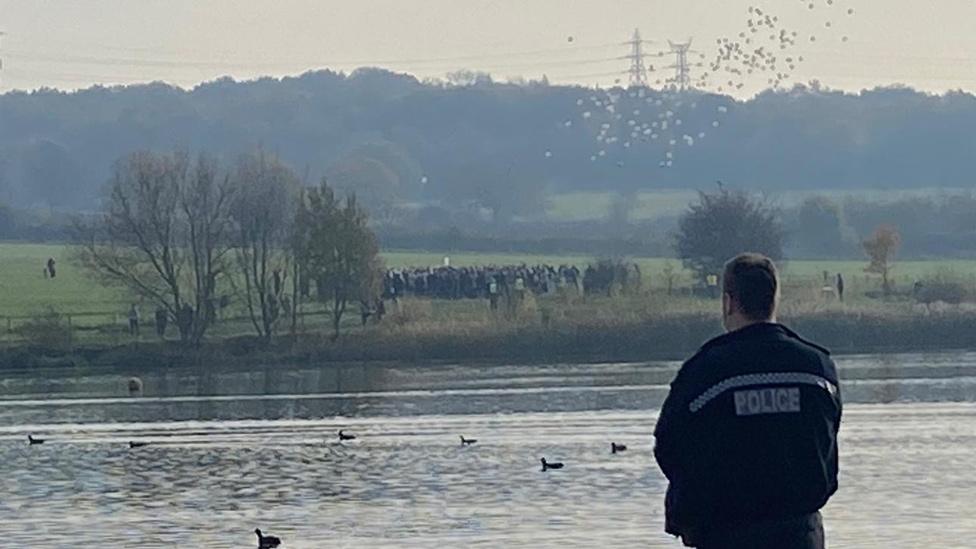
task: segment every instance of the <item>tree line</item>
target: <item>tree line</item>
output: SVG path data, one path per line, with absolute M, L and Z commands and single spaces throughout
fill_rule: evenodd
M 240 297 L 256 334 L 267 341 L 286 324 L 294 329 L 302 302 L 313 298 L 325 302 L 332 319 L 333 337 L 338 337 L 342 318 L 350 301 L 370 299 L 378 295 L 382 270 L 376 238 L 368 226 L 366 213 L 352 194 L 340 198 L 324 178 L 317 187 L 304 188 L 299 177 L 277 157 L 261 150 L 240 155 L 233 164 L 224 165 L 210 154 L 135 152 L 116 161 L 99 213 L 80 219 L 74 228 L 79 245 L 74 259 L 101 282 L 125 288 L 174 320 L 182 341 L 198 343 L 234 295 Z
M 719 183 L 716 191 L 699 191 L 699 197 L 678 220 L 678 228 L 674 236 L 674 251 L 685 267 L 694 273 L 701 285 L 716 285 L 727 259 L 744 252 L 759 252 L 775 260 L 783 259 L 787 233 L 778 209 L 769 201 L 754 196 L 740 189 L 731 189 Z M 901 234 L 895 224 L 881 223 L 875 227 L 871 233 L 856 244 L 862 256 L 869 260 L 863 272 L 880 276 L 883 295 L 888 296 L 894 291 L 891 279 L 892 264 L 902 244 Z M 840 236 L 838 223 L 842 223 L 839 212 L 830 201 L 820 197 L 813 197 L 800 206 L 801 218 L 809 223 L 801 230 L 816 242 Z
M 263 143 L 290 165 L 307 170 L 313 181 L 324 175 L 343 193 L 355 182 L 361 202 L 379 217 L 389 214 L 388 204 L 415 202 L 446 204 L 456 211 L 473 206 L 487 210 L 501 225 L 515 216 L 534 212 L 547 195 L 578 190 L 610 190 L 624 194 L 638 190 L 695 188 L 719 179 L 737 187 L 769 190 L 946 187 L 968 186 L 970 161 L 976 150 L 968 131 L 976 121 L 976 98 L 960 91 L 936 96 L 901 88 L 881 88 L 854 94 L 831 91 L 815 85 L 765 92 L 745 102 L 696 90 L 677 100 L 697 108 L 683 115 L 685 128 L 705 128 L 709 135 L 691 147 L 680 148 L 672 169 L 659 169 L 663 151 L 646 145 L 608 151 L 608 161 L 590 161 L 602 145 L 595 140 L 600 125 L 584 121 L 578 102 L 600 92 L 583 87 L 549 85 L 543 81 L 514 84 L 461 76 L 446 82 L 432 82 L 377 69 L 362 69 L 349 74 L 319 71 L 288 78 L 265 78 L 244 82 L 222 79 L 185 90 L 160 83 L 125 87 L 97 87 L 70 93 L 53 90 L 0 94 L 0 201 L 23 207 L 49 206 L 57 210 L 93 208 L 112 160 L 134 148 L 162 150 L 179 144 L 225 156 Z M 662 90 L 647 90 L 648 99 L 660 99 Z

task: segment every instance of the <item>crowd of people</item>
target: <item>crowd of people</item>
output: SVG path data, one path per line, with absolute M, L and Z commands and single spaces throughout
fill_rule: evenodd
M 578 290 L 581 274 L 577 267 L 565 265 L 557 267 L 546 265 L 529 266 L 520 265 L 516 266 L 501 266 L 414 268 L 389 270 L 384 279 L 384 299 L 396 299 L 408 296 L 455 300 L 464 299 L 490 299 L 494 295 L 506 295 L 512 292 L 531 292 L 538 295 L 554 292 L 563 287 L 569 287 Z
M 454 300 L 467 299 L 486 299 L 491 300 L 516 294 L 547 295 L 566 289 L 577 294 L 607 293 L 615 284 L 625 288 L 639 283 L 641 275 L 638 265 L 606 261 L 588 266 L 582 270 L 574 265 L 553 266 L 544 264 L 532 266 L 526 265 L 461 267 L 446 266 L 422 268 L 390 269 L 384 278 L 383 299 L 396 299 L 407 296 Z

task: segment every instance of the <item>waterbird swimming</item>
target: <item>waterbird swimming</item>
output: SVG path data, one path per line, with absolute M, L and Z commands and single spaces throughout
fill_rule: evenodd
M 614 442 L 611 442 L 611 453 L 614 454 L 621 452 L 623 452 L 627 450 L 627 446 L 623 444 L 618 444 Z
M 546 458 L 542 457 L 541 460 L 542 467 L 542 471 L 545 472 L 550 469 L 562 469 L 564 466 L 564 464 L 560 462 L 547 462 Z
M 478 442 L 477 439 L 466 439 L 462 434 L 460 437 L 462 447 L 463 446 L 469 446 L 474 444 Z
M 130 441 L 129 444 L 129 448 L 138 448 L 143 447 L 148 445 L 150 443 L 146 442 Z
M 275 536 L 268 535 L 268 536 L 263 535 L 260 528 L 255 529 L 255 533 L 258 537 L 258 549 L 273 549 L 278 547 L 281 543 L 281 539 Z
M 346 441 L 355 440 L 356 436 L 355 435 L 351 435 L 345 434 L 343 430 L 339 430 L 338 433 L 338 437 L 340 441 Z
M 141 379 L 137 377 L 131 377 L 128 381 L 128 389 L 131 394 L 141 393 L 143 389 L 143 383 Z
M 29 445 L 43 444 L 46 441 L 43 439 L 39 439 L 35 438 L 30 434 L 28 434 L 28 441 Z

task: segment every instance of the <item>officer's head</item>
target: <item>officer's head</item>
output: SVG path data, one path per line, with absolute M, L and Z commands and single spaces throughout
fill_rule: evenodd
M 746 253 L 735 257 L 726 263 L 723 276 L 723 323 L 727 331 L 733 331 L 754 323 L 761 322 L 775 321 L 776 311 L 779 294 L 779 286 L 776 268 L 772 260 L 762 254 Z

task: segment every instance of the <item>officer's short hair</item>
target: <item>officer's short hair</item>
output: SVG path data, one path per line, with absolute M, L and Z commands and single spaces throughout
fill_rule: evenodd
M 736 301 L 742 314 L 751 320 L 758 321 L 770 319 L 774 315 L 779 282 L 776 268 L 772 260 L 765 255 L 754 253 L 743 253 L 726 262 L 723 277 L 723 291 Z

